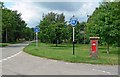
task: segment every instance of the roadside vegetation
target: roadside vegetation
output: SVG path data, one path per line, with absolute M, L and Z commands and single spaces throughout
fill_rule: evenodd
M 99 7 L 96 8 L 92 15 L 86 15 L 88 18 L 87 22 L 82 22 L 78 21 L 76 26 L 75 27 L 75 41 L 77 44 L 81 44 L 86 43 L 84 44 L 89 44 L 89 37 L 100 37 L 99 42 L 100 45 L 106 46 L 106 53 L 108 53 L 109 54 L 111 50 L 110 49 L 109 47 L 113 46 L 118 47 L 120 47 L 120 29 L 120 6 L 119 8 L 120 2 L 103 2 L 101 3 L 100 3 Z M 72 43 L 72 28 L 71 24 L 68 23 L 70 22 L 65 21 L 65 18 L 64 13 L 59 14 L 52 12 L 49 13 L 43 16 L 43 19 L 38 26 L 41 29 L 39 33 L 39 38 L 41 42 L 46 43 L 56 44 L 57 47 L 57 44 L 68 43 Z
M 30 54 L 37 56 L 55 59 L 62 60 L 70 62 L 86 63 L 97 64 L 118 64 L 118 56 L 120 52 L 118 48 L 120 48 L 120 22 L 120 2 L 102 2 L 95 10 L 92 15 L 86 15 L 88 18 L 89 19 L 85 22 L 78 21 L 76 26 L 75 27 L 75 35 L 76 51 L 75 55 L 72 55 L 72 42 L 73 38 L 72 33 L 72 27 L 70 23 L 69 25 L 69 21 L 65 21 L 65 17 L 64 13 L 58 14 L 59 13 L 50 12 L 47 14 L 43 14 L 42 19 L 43 20 L 39 19 L 41 21 L 40 22 L 37 26 L 35 26 L 40 28 L 40 32 L 38 34 L 38 38 L 40 42 L 37 50 L 35 47 L 35 43 L 32 43 L 24 49 L 24 51 Z M 24 20 L 22 20 L 21 16 L 22 14 L 17 11 L 13 10 L 11 10 L 5 7 L 3 2 L 0 2 L 0 17 L 2 17 L 0 21 L 2 21 L 2 28 L 0 25 L 1 31 L 0 29 L 0 33 L 2 41 L 0 39 L 0 43 L 2 43 L 0 46 L 6 46 L 5 42 L 6 43 L 11 43 L 22 42 L 30 40 L 32 40 L 35 38 L 33 28 L 29 28 Z M 90 42 L 89 37 L 97 37 L 95 36 L 100 37 L 99 42 L 99 55 L 98 59 L 94 59 L 90 58 L 89 53 L 90 48 L 89 44 Z M 76 18 L 80 18 L 82 16 L 80 16 Z M 2 9 L 2 13 L 1 11 Z
M 0 43 L 0 47 L 4 47 L 10 45 L 7 43 Z
M 75 55 L 72 54 L 72 44 L 59 44 L 56 48 L 56 46 L 57 45 L 53 44 L 39 43 L 38 46 L 37 50 L 36 48 L 36 44 L 34 43 L 32 43 L 29 45 L 25 48 L 24 47 L 24 52 L 28 53 L 35 56 L 48 58 L 51 59 L 60 60 L 69 62 L 78 63 L 84 63 L 95 64 L 116 65 L 118 64 L 118 48 L 116 47 L 110 47 L 111 52 L 108 55 L 106 52 L 106 47 L 104 46 L 99 46 L 98 53 L 98 57 L 97 59 L 93 58 L 90 57 L 90 45 L 88 44 L 76 44 L 75 51 Z
M 3 2 L 0 2 L 0 17 L 3 17 L 1 18 L 0 19 L 3 19 L 1 20 L 0 21 L 1 23 L 2 21 L 2 28 L 0 25 L 1 30 L 0 31 L 0 35 L 3 37 L 0 37 L 0 43 L 13 43 L 17 43 L 29 40 L 32 40 L 34 35 L 33 28 L 31 28 L 27 27 L 27 26 L 26 22 L 22 19 L 21 15 L 23 14 L 17 12 L 19 11 L 16 10 L 12 10 L 5 7 Z M 6 44 L 2 44 L 4 45 Z

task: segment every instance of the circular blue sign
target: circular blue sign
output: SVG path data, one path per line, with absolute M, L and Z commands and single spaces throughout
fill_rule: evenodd
M 73 26 L 77 25 L 77 18 L 73 17 L 70 19 L 70 24 Z
M 40 32 L 40 28 L 36 27 L 35 29 L 34 27 L 34 32 Z

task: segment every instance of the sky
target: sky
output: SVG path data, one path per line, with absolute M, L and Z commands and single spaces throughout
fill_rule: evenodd
M 79 22 L 86 21 L 87 19 L 87 15 L 92 15 L 92 14 L 97 6 L 98 8 L 99 6 L 99 2 L 101 1 L 93 1 L 83 2 L 85 1 L 79 2 L 41 2 L 37 1 L 37 2 L 32 1 L 28 2 L 20 1 L 13 1 L 9 2 L 4 2 L 5 7 L 7 7 L 9 9 L 13 10 L 17 10 L 19 14 L 20 13 L 23 15 L 21 16 L 24 21 L 26 22 L 28 27 L 33 27 L 37 26 L 40 22 L 41 19 L 42 21 L 42 17 L 43 13 L 45 15 L 49 13 L 50 12 L 58 13 L 59 14 L 63 13 L 65 16 L 65 21 L 69 21 L 72 16 L 75 15 L 76 18 L 78 18 Z

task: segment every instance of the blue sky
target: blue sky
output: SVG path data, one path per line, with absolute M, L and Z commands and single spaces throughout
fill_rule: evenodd
M 80 22 L 88 20 L 87 19 L 87 14 L 90 15 L 92 14 L 95 9 L 95 8 L 99 6 L 99 1 L 95 2 L 24 2 L 19 1 L 15 2 L 4 2 L 5 7 L 10 8 L 8 9 L 16 10 L 20 13 L 22 14 L 22 19 L 25 20 L 29 27 L 34 27 L 39 24 L 40 20 L 42 20 L 42 17 L 43 13 L 46 14 L 50 12 L 60 13 L 64 13 L 65 17 L 65 20 L 68 21 L 69 21 L 69 20 L 74 14 L 77 17 Z
M 14 2 L 6 2 L 3 4 L 7 7 L 11 8 L 14 4 Z

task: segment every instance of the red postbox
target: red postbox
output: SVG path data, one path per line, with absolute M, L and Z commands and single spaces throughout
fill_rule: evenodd
M 90 57 L 92 57 L 97 58 L 98 46 L 98 41 L 99 37 L 90 37 L 90 42 L 91 46 L 90 51 Z
M 96 48 L 97 41 L 96 40 L 92 40 L 92 52 L 95 53 L 97 51 Z

